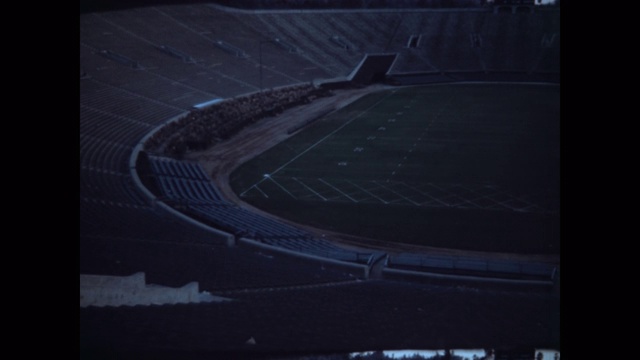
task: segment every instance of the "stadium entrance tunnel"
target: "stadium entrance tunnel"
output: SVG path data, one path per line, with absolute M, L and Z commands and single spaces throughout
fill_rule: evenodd
M 397 54 L 367 54 L 349 76 L 348 79 L 352 84 L 365 86 L 374 83 L 384 82 L 387 74 L 391 68 L 397 57 Z

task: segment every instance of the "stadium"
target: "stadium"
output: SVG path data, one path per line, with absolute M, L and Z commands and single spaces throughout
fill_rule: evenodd
M 251 0 L 238 5 L 231 1 L 199 2 L 80 3 L 80 358 L 260 358 L 269 359 L 324 358 L 347 359 L 352 352 L 416 349 L 434 350 L 483 349 L 487 359 L 533 358 L 535 349 L 560 349 L 560 238 L 559 169 L 560 7 L 532 1 L 421 0 L 391 1 L 279 1 Z

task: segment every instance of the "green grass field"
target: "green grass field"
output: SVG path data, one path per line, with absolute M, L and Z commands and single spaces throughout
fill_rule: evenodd
M 294 136 L 241 166 L 231 177 L 231 186 L 244 200 L 262 209 L 298 222 L 336 231 L 388 241 L 471 250 L 526 253 L 557 253 L 559 249 L 559 101 L 559 87 L 547 85 L 483 84 L 452 84 L 402 88 L 373 93 L 315 122 Z

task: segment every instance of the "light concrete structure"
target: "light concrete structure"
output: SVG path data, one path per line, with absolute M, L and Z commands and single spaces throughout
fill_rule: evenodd
M 206 292 L 200 293 L 198 282 L 191 282 L 179 288 L 173 288 L 145 283 L 145 274 L 140 272 L 132 275 L 123 277 L 115 276 L 89 275 L 80 274 L 80 307 L 97 306 L 112 306 L 159 305 L 169 304 L 230 301 L 230 299 L 214 296 Z

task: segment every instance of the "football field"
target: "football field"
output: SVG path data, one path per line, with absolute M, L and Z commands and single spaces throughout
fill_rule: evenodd
M 559 86 L 508 84 L 447 84 L 393 89 L 370 94 L 336 112 L 323 117 L 290 138 L 243 165 L 231 175 L 231 185 L 244 201 L 285 218 L 317 227 L 386 241 L 465 249 L 508 252 L 555 253 L 559 246 L 559 164 L 560 142 Z

